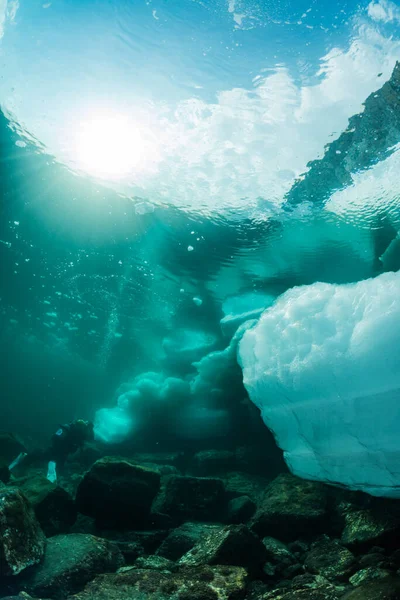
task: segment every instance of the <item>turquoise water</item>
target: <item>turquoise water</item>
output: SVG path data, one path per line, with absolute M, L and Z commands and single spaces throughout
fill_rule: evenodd
M 398 352 L 396 279 L 377 280 L 364 292 L 351 292 L 345 307 L 325 304 L 316 282 L 332 284 L 331 292 L 340 296 L 346 285 L 398 271 L 400 84 L 396 61 L 400 55 L 400 7 L 394 2 L 270 2 L 246 0 L 116 2 L 101 0 L 43 2 L 9 1 L 0 6 L 0 115 L 1 190 L 0 255 L 2 428 L 39 440 L 46 439 L 60 424 L 78 418 L 94 419 L 97 438 L 106 443 L 145 440 L 154 445 L 203 447 L 231 437 L 233 444 L 265 429 L 253 414 L 241 379 L 244 367 L 246 388 L 283 449 L 290 467 L 303 476 L 342 483 L 341 461 L 329 476 L 303 464 L 297 432 L 288 425 L 294 417 L 309 423 L 338 380 L 353 380 L 353 362 L 360 382 L 379 357 Z M 379 451 L 388 423 L 381 423 L 375 439 L 371 426 L 376 405 L 359 401 L 367 394 L 381 395 L 398 390 L 398 363 L 385 360 L 367 386 L 355 384 L 350 398 L 342 386 L 332 395 L 344 410 L 331 417 L 347 423 L 361 422 Z M 278 298 L 283 313 L 271 312 L 271 330 L 258 323 L 259 350 L 248 346 L 251 335 L 246 333 L 238 355 L 237 327 L 244 322 L 253 325 Z M 351 325 L 367 330 L 371 320 L 372 345 L 363 340 L 355 348 L 330 334 Z M 324 429 L 318 419 L 305 434 L 314 457 Z M 314 406 L 299 417 L 285 402 L 300 397 Z M 277 423 L 267 412 L 282 395 L 284 410 Z M 373 296 L 378 289 L 376 305 L 366 303 L 361 315 L 356 312 L 361 298 Z M 352 481 L 345 484 L 388 486 L 377 479 Z M 397 403 L 389 400 L 391 422 L 399 422 Z M 311 295 L 306 321 L 303 314 L 302 293 Z M 392 434 L 385 452 L 399 453 Z M 307 318 L 327 310 L 327 317 L 308 323 Z M 296 294 L 280 297 L 297 286 L 311 286 Z M 359 452 L 358 430 L 349 434 L 358 440 L 348 455 Z M 319 348 L 318 358 L 306 359 L 309 348 Z M 336 437 L 325 453 L 336 457 Z M 384 337 L 376 351 L 371 349 L 380 331 Z M 373 468 L 386 470 L 385 460 Z

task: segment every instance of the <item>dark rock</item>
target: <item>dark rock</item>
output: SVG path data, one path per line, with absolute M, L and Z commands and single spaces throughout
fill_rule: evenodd
M 159 490 L 160 484 L 160 474 L 154 471 L 142 468 L 127 461 L 110 458 L 105 458 L 96 462 L 83 478 L 78 487 L 76 500 L 78 509 L 81 513 L 93 517 L 98 525 L 127 528 L 137 526 L 142 526 L 146 523 L 150 513 L 152 503 Z
M 157 550 L 157 555 L 167 558 L 173 561 L 179 560 L 180 558 L 195 546 L 200 540 L 210 533 L 221 530 L 223 526 L 188 522 L 171 531 Z
M 360 586 L 346 594 L 343 598 L 345 600 L 400 600 L 400 577 L 389 577 L 378 581 L 371 581 Z
M 294 556 L 287 546 L 282 542 L 274 538 L 270 537 L 264 537 L 263 542 L 264 546 L 267 552 L 267 559 L 276 564 L 290 565 L 296 562 Z
M 356 564 L 354 556 L 348 549 L 342 546 L 336 541 L 325 537 L 319 540 L 312 545 L 310 551 L 307 553 L 305 561 L 305 568 L 312 573 L 321 575 L 327 579 L 333 581 L 344 581 L 356 570 Z
M 278 589 L 266 594 L 258 600 L 339 600 L 342 596 L 342 590 L 338 590 L 332 585 L 327 584 L 322 586 L 322 584 L 315 588 L 307 588 L 309 587 L 292 589 Z
M 48 541 L 43 563 L 41 564 L 22 581 L 21 587 L 29 593 L 59 599 L 65 598 L 69 595 L 79 591 L 99 573 L 113 572 L 124 564 L 124 560 L 116 545 L 106 540 L 89 535 L 81 534 L 71 534 L 52 537 Z
M 77 517 L 77 511 L 75 503 L 69 493 L 62 488 L 48 481 L 47 478 L 41 475 L 23 477 L 15 481 L 16 485 L 21 489 L 30 502 L 34 509 L 35 513 L 44 532 L 47 537 L 62 533 L 67 533 L 75 522 Z
M 7 466 L 21 453 L 26 451 L 26 449 L 21 441 L 17 437 L 10 433 L 0 433 L 0 458 Z
M 226 522 L 234 524 L 238 524 L 247 523 L 254 514 L 256 509 L 256 504 L 247 496 L 240 496 L 229 501 L 228 505 L 226 518 Z
M 151 555 L 147 555 L 138 558 L 135 563 L 135 567 L 139 569 L 162 570 L 173 571 L 176 567 L 175 563 L 172 561 L 160 556 Z
M 270 482 L 267 478 L 243 472 L 236 471 L 221 475 L 221 479 L 223 480 L 228 498 L 231 499 L 243 496 L 248 496 L 253 502 L 257 503 L 264 493 L 267 487 Z
M 180 521 L 188 519 L 211 521 L 220 519 L 223 512 L 226 507 L 225 502 L 226 498 L 224 485 L 222 481 L 218 479 L 177 476 L 171 476 L 167 480 L 159 498 L 155 504 L 155 510 L 161 513 L 169 515 Z
M 258 509 L 250 525 L 252 530 L 261 536 L 272 536 L 285 541 L 291 541 L 303 536 L 312 537 L 322 530 L 325 521 L 327 517 L 327 488 L 322 484 L 303 480 L 289 474 L 282 474 L 269 484 L 262 499 Z
M 380 580 L 393 575 L 387 570 L 374 567 L 368 567 L 358 571 L 350 578 L 350 582 L 353 586 L 357 587 L 367 582 L 376 580 Z
M 146 569 L 128 569 L 113 575 L 101 575 L 87 585 L 84 591 L 74 596 L 73 600 L 224 600 L 238 600 L 244 596 L 247 580 L 247 575 L 245 570 L 239 567 L 231 567 L 218 566 L 214 567 L 189 568 L 181 570 L 175 573 Z
M 142 531 L 132 531 L 128 532 L 116 531 L 101 531 L 101 536 L 117 544 L 121 551 L 127 559 L 128 564 L 133 564 L 137 557 L 143 555 L 153 555 L 168 535 L 168 531 L 160 530 L 152 530 L 148 531 L 144 530 Z
M 188 552 L 180 559 L 179 564 L 183 566 L 222 565 L 231 565 L 244 567 L 254 574 L 260 572 L 267 557 L 267 553 L 265 548 L 261 541 L 244 525 L 230 525 L 218 531 L 210 533 L 202 539 Z
M 18 574 L 28 567 L 40 562 L 44 555 L 46 540 L 38 522 L 33 509 L 26 498 L 19 490 L 11 488 L 0 489 L 0 575 L 5 576 Z
M 194 457 L 191 471 L 198 476 L 211 476 L 235 470 L 237 466 L 237 460 L 234 452 L 225 450 L 206 450 L 197 453 Z
M 360 557 L 359 558 L 359 563 L 360 567 L 366 568 L 369 567 L 376 567 L 380 566 L 384 561 L 385 563 L 386 557 L 381 553 L 372 553 L 372 552 L 367 554 Z
M 388 510 L 388 506 L 383 500 L 382 505 L 382 510 L 378 510 L 378 503 L 376 503 L 375 508 L 370 508 L 358 510 L 351 509 L 344 513 L 345 526 L 341 536 L 342 543 L 350 547 L 364 548 L 381 543 L 389 543 L 392 541 L 396 544 L 400 530 L 400 516 Z

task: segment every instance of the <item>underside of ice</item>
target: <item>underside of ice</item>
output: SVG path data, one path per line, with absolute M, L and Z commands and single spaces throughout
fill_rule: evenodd
M 244 382 L 252 400 L 260 409 L 265 423 L 273 432 L 290 469 L 298 476 L 344 486 L 379 496 L 400 497 L 400 273 L 385 273 L 379 277 L 347 285 L 316 284 L 291 289 L 280 297 L 273 306 L 265 311 L 257 324 L 245 333 L 239 348 L 239 359 L 243 368 Z

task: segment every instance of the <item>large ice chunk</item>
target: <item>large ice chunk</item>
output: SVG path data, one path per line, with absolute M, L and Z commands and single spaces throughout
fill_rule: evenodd
M 265 423 L 272 430 L 290 468 L 297 476 L 338 484 L 379 496 L 400 497 L 400 273 L 385 273 L 377 278 L 346 285 L 317 284 L 291 289 L 278 299 L 273 307 L 265 311 L 256 326 L 245 333 L 239 347 L 239 358 L 244 372 L 244 382 L 251 398 L 260 409 Z

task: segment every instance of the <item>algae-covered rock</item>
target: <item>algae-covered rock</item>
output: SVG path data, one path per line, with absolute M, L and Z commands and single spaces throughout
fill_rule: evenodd
M 78 487 L 76 500 L 78 509 L 81 513 L 93 517 L 99 525 L 128 528 L 138 526 L 142 526 L 150 514 L 152 503 L 159 490 L 160 484 L 160 474 L 156 471 L 143 468 L 126 461 L 107 457 L 96 462 L 83 478 Z
M 256 510 L 256 504 L 247 496 L 240 496 L 229 501 L 225 521 L 229 523 L 236 524 L 241 524 L 247 523 L 254 514 Z
M 62 488 L 50 482 L 43 475 L 35 474 L 32 476 L 28 476 L 16 480 L 15 482 L 31 503 L 41 526 L 47 537 L 63 533 L 67 533 L 76 520 L 77 516 L 77 509 L 74 501 L 68 492 Z
M 167 480 L 160 496 L 156 503 L 157 511 L 171 516 L 178 520 L 198 520 L 211 521 L 220 519 L 226 506 L 226 500 L 224 484 L 220 479 L 177 476 L 171 476 Z
M 210 533 L 202 539 L 188 552 L 180 559 L 179 564 L 185 566 L 214 565 L 228 565 L 243 566 L 253 573 L 256 573 L 260 571 L 267 558 L 267 551 L 261 541 L 245 525 L 230 525 L 218 531 Z
M 167 558 L 174 561 L 179 559 L 196 545 L 199 541 L 210 533 L 221 530 L 223 526 L 217 525 L 207 524 L 192 522 L 188 522 L 175 529 L 171 530 L 169 534 L 161 544 L 157 551 L 157 555 Z
M 371 581 L 384 579 L 387 577 L 391 577 L 392 575 L 389 571 L 384 569 L 373 567 L 368 567 L 360 570 L 355 573 L 349 580 L 352 585 L 356 587 Z
M 346 580 L 356 570 L 356 564 L 354 555 L 346 548 L 340 545 L 337 541 L 325 537 L 312 544 L 310 551 L 306 554 L 305 565 L 306 569 L 312 573 L 321 575 L 327 579 L 333 581 L 339 581 Z
M 17 575 L 27 568 L 40 562 L 44 555 L 46 540 L 43 532 L 38 522 L 33 509 L 26 498 L 18 489 L 10 488 L 1 488 L 0 493 L 0 572 L 1 576 Z
M 135 562 L 135 567 L 141 569 L 161 570 L 173 571 L 175 568 L 175 562 L 168 559 L 160 556 L 154 555 L 146 555 L 138 558 Z
M 388 577 L 377 581 L 370 581 L 356 588 L 343 596 L 343 600 L 400 600 L 400 577 Z
M 189 568 L 173 573 L 147 569 L 137 569 L 133 568 L 113 575 L 101 575 L 92 582 L 88 584 L 82 592 L 73 597 L 73 600 L 225 600 L 238 600 L 244 596 L 247 579 L 246 571 L 239 567 L 225 567 L 218 566 L 214 567 Z
M 22 589 L 33 595 L 61 599 L 80 590 L 99 573 L 114 572 L 125 563 L 116 545 L 108 541 L 91 535 L 82 534 L 56 535 L 48 540 L 47 546 L 43 562 L 33 571 L 28 574 L 21 584 Z
M 400 532 L 400 515 L 396 514 L 387 509 L 386 505 L 382 502 L 382 510 L 368 508 L 357 510 L 350 510 L 344 513 L 345 526 L 341 538 L 343 544 L 356 547 L 367 547 L 391 540 L 395 540 Z
M 259 507 L 250 525 L 253 531 L 262 536 L 272 536 L 284 541 L 295 540 L 300 537 L 313 537 L 321 530 L 327 517 L 327 488 L 322 484 L 303 480 L 289 474 L 282 474 L 269 484 L 260 503 Z

